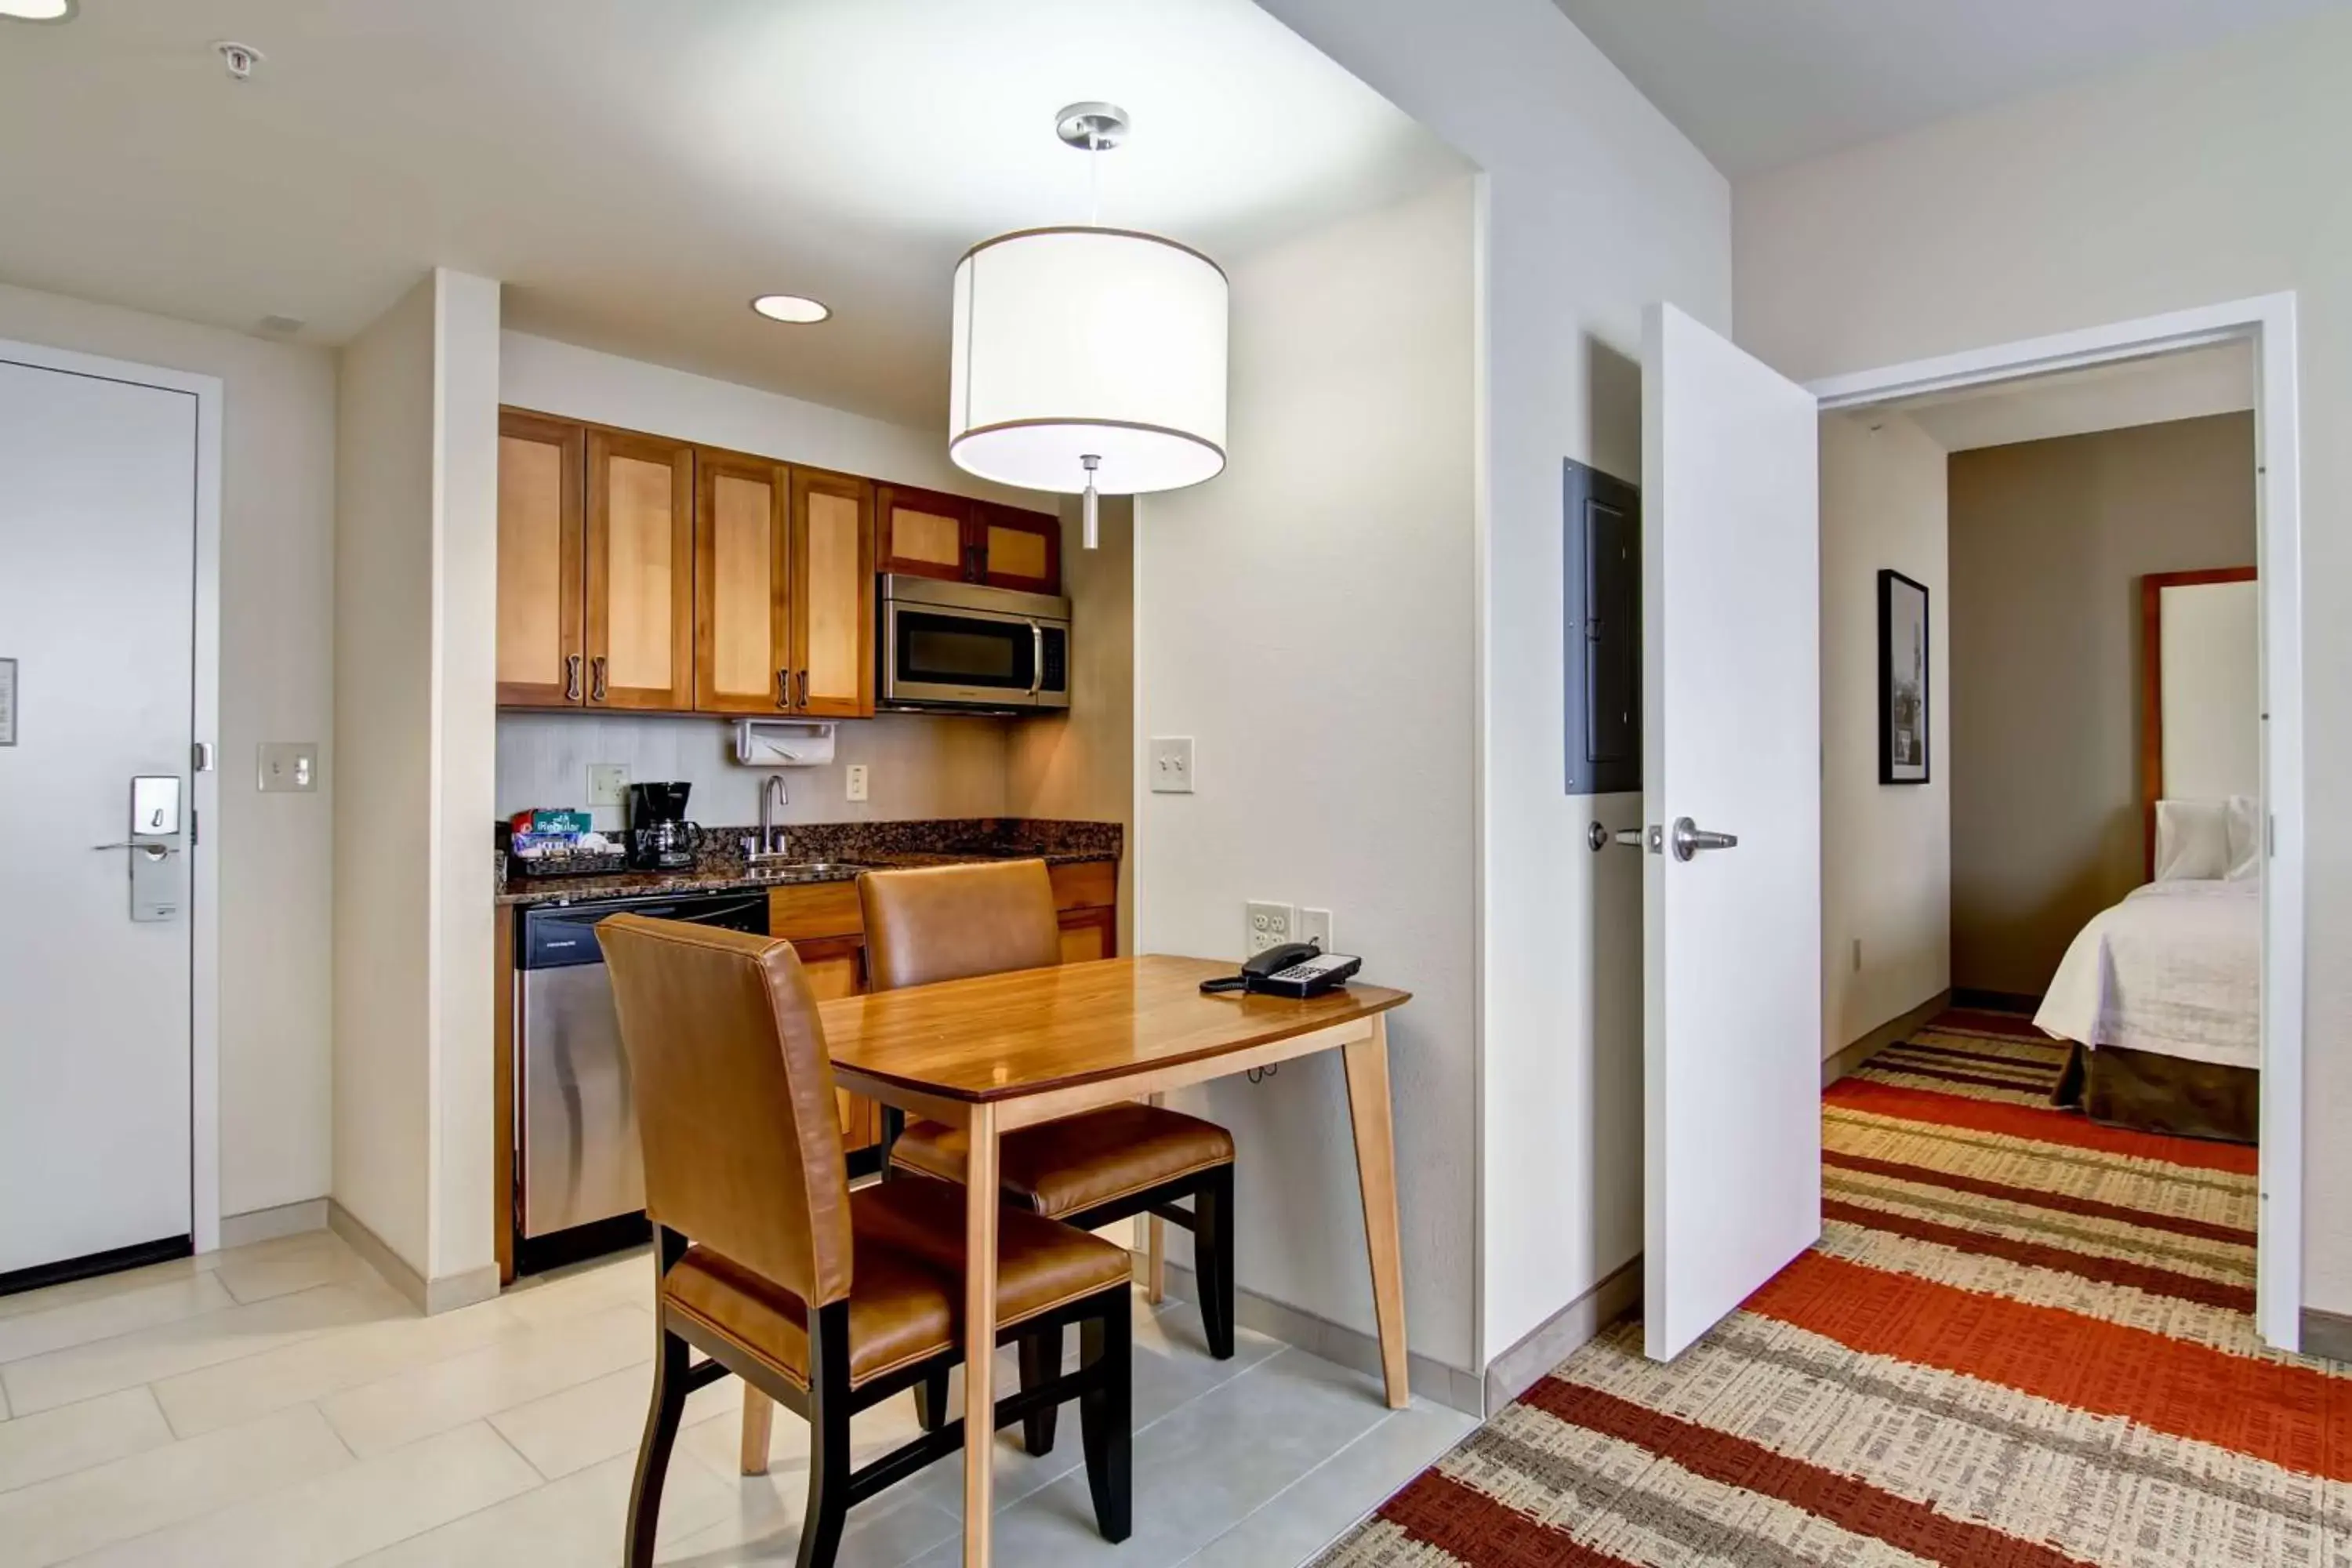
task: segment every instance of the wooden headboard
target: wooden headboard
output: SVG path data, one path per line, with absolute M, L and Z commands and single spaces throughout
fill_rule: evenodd
M 2252 566 L 2147 574 L 2141 579 L 2141 692 L 2142 710 L 2140 773 L 2145 874 L 2153 880 L 2156 868 L 2157 806 L 2165 791 L 2163 758 L 2162 602 L 2164 589 L 2203 584 L 2255 581 L 2257 574 Z

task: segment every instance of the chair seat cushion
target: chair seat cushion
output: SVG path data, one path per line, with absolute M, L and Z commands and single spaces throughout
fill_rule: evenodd
M 961 1342 L 964 1210 L 961 1189 L 930 1183 L 895 1183 L 852 1193 L 853 1260 L 849 1303 L 850 1382 L 855 1386 L 942 1353 Z M 809 1379 L 806 1308 L 798 1298 L 705 1247 L 692 1246 L 665 1279 L 664 1298 L 669 1308 L 718 1333 L 803 1387 Z M 1000 1327 L 1009 1327 L 1127 1280 L 1131 1268 L 1126 1250 L 1083 1232 L 1015 1210 L 1000 1214 L 998 1313 Z
M 1234 1160 L 1234 1146 L 1230 1131 L 1216 1124 L 1150 1104 L 1123 1104 L 1006 1134 L 1000 1145 L 1000 1186 L 1025 1200 L 1035 1214 L 1055 1218 L 1083 1212 Z M 892 1147 L 894 1164 L 960 1184 L 967 1169 L 968 1138 L 963 1131 L 927 1121 L 909 1123 Z

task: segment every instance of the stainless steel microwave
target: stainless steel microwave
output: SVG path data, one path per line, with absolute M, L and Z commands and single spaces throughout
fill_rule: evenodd
M 1071 610 L 1068 599 L 906 574 L 885 574 L 880 580 L 878 628 L 879 707 L 906 710 L 956 710 L 1000 712 L 1069 707 Z

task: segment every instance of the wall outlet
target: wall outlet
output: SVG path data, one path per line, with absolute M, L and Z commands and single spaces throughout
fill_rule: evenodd
M 868 766 L 865 764 L 849 764 L 845 770 L 846 800 L 853 802 L 866 802 L 868 798 Z
M 630 773 L 626 764 L 600 763 L 587 765 L 587 805 L 593 808 L 599 806 L 617 807 L 623 805 Z
M 317 786 L 318 747 L 315 742 L 263 742 L 258 749 L 257 788 L 263 792 L 314 792 Z
M 1307 908 L 1301 910 L 1296 940 L 1314 944 L 1324 952 L 1333 952 L 1332 914 L 1329 910 Z
M 1153 793 L 1193 793 L 1193 740 L 1190 737 L 1154 737 L 1151 742 L 1150 788 Z
M 1274 947 L 1297 941 L 1297 913 L 1294 906 L 1283 903 L 1251 901 L 1246 904 L 1247 939 L 1244 956 L 1254 956 Z

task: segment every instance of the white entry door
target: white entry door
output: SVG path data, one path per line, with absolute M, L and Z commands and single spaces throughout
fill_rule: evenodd
M 1813 397 L 1670 306 L 1652 307 L 1644 348 L 1643 719 L 1645 974 L 1645 1351 L 1658 1360 L 1675 1356 L 1819 1237 L 1821 1016 L 1818 410 Z
M 192 956 L 188 858 L 198 399 L 191 393 L 14 362 L 0 349 L 0 882 L 9 895 L 0 901 L 0 1289 L 32 1283 L 83 1258 L 184 1246 L 192 1235 Z

